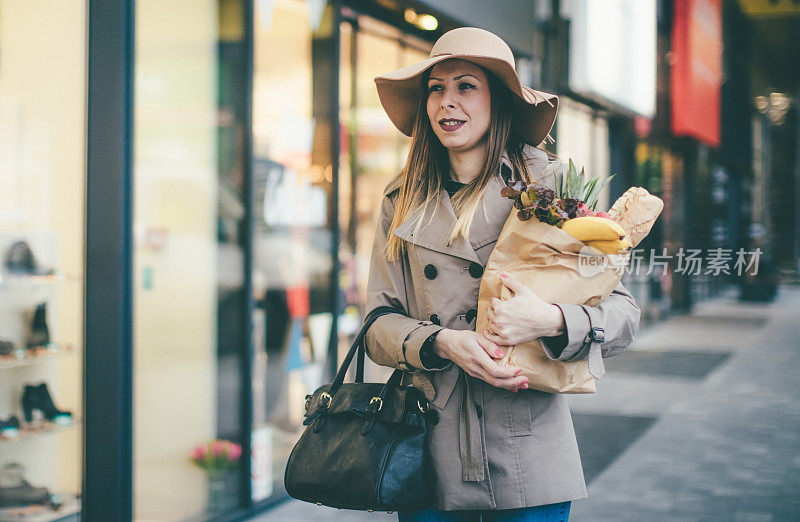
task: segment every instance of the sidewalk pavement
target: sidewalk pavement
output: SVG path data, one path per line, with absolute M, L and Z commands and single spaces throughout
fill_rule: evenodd
M 573 502 L 570 520 L 600 522 L 637 521 L 779 521 L 800 520 L 800 402 L 793 399 L 800 359 L 800 342 L 796 334 L 800 311 L 800 286 L 782 287 L 776 302 L 769 304 L 739 303 L 734 292 L 698 305 L 691 315 L 678 316 L 639 333 L 633 346 L 617 357 L 606 359 L 607 374 L 599 381 L 596 395 L 569 395 L 590 498 Z M 335 519 L 346 521 L 396 520 L 396 515 L 338 510 L 289 500 L 253 520 L 264 521 L 305 521 Z

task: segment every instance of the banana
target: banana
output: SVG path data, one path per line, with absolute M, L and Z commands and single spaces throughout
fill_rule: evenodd
M 618 223 L 610 219 L 596 216 L 585 216 L 567 220 L 563 224 L 562 229 L 574 237 L 578 240 L 583 242 L 601 240 L 621 240 L 625 235 L 625 231 Z
M 602 240 L 586 241 L 585 244 L 598 250 L 604 254 L 611 255 L 622 254 L 631 248 L 631 243 L 626 239 L 615 239 L 613 240 Z

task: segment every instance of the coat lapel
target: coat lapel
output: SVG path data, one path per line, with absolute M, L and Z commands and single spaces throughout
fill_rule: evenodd
M 451 244 L 447 245 L 447 238 L 456 221 L 456 217 L 449 197 L 445 190 L 441 189 L 438 198 L 433 199 L 424 207 L 415 212 L 392 232 L 402 239 L 410 243 L 446 254 L 472 261 L 479 262 L 479 258 L 468 241 L 462 237 L 457 237 Z M 419 215 L 424 212 L 422 222 L 418 230 L 415 230 Z
M 456 222 L 456 217 L 448 194 L 442 189 L 437 200 L 431 200 L 424 209 L 424 217 L 419 229 L 415 231 L 417 220 L 423 209 L 419 210 L 395 229 L 394 234 L 406 241 L 429 249 L 471 261 L 480 262 L 475 250 L 489 243 L 496 241 L 512 207 L 512 202 L 499 194 L 504 185 L 499 175 L 495 175 L 489 182 L 484 192 L 483 198 L 477 209 L 470 232 L 469 241 L 459 236 L 449 246 L 446 239 Z

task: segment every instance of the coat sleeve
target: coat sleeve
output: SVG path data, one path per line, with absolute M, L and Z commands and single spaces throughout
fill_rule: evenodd
M 608 297 L 596 306 L 554 303 L 561 309 L 565 320 L 566 332 L 560 336 L 540 339 L 549 358 L 564 361 L 575 361 L 590 358 L 590 372 L 592 368 L 592 351 L 603 358 L 614 356 L 625 350 L 632 342 L 638 326 L 641 312 L 630 292 L 620 283 Z M 586 338 L 593 328 L 603 328 L 605 339 L 601 342 L 592 342 Z M 596 372 L 591 372 L 597 377 Z
M 377 364 L 410 371 L 421 370 L 443 370 L 453 363 L 448 361 L 443 365 L 432 368 L 426 368 L 420 359 L 420 351 L 428 338 L 443 328 L 429 321 L 425 321 L 399 314 L 388 314 L 378 318 L 369 329 L 366 336 L 367 355 Z M 394 262 L 388 261 L 385 254 L 386 238 L 394 212 L 394 207 L 391 198 L 386 196 L 383 200 L 372 249 L 367 294 L 367 312 L 379 306 L 387 305 L 402 309 L 409 315 L 406 284 L 411 285 L 410 276 L 405 256 Z

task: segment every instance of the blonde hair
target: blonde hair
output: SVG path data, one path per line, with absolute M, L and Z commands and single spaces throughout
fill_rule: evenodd
M 386 256 L 389 261 L 396 261 L 406 248 L 405 241 L 392 233 L 399 226 L 412 214 L 432 201 L 439 198 L 444 181 L 449 174 L 450 166 L 447 150 L 441 143 L 431 127 L 427 113 L 427 81 L 430 69 L 421 76 L 421 85 L 410 150 L 405 166 L 389 184 L 387 193 L 398 191 L 394 207 L 394 214 L 386 238 Z M 448 237 L 448 244 L 460 236 L 468 239 L 472 222 L 485 188 L 493 175 L 499 171 L 502 154 L 505 149 L 515 171 L 522 180 L 530 184 L 530 174 L 525 164 L 522 151 L 525 144 L 511 128 L 513 93 L 489 71 L 483 69 L 489 80 L 491 107 L 490 122 L 488 132 L 488 151 L 479 175 L 455 193 L 451 200 L 457 220 Z M 421 211 L 415 225 L 415 234 L 421 227 L 424 215 Z

